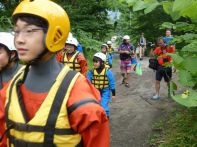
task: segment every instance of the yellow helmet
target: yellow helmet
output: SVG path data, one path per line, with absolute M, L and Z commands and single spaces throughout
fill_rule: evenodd
M 23 0 L 16 8 L 12 16 L 13 17 L 19 14 L 28 14 L 38 16 L 44 19 L 48 22 L 48 29 L 47 31 L 45 43 L 48 50 L 52 52 L 56 52 L 60 50 L 64 47 L 66 39 L 67 39 L 70 29 L 70 22 L 67 14 L 64 9 L 55 3 L 49 0 Z

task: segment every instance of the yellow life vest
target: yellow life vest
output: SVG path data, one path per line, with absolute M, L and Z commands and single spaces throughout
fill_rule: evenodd
M 109 83 L 108 78 L 106 74 L 106 73 L 108 69 L 109 68 L 104 68 L 100 74 L 99 75 L 95 68 L 93 71 L 93 73 L 92 84 L 98 89 L 108 88 L 109 87 Z
M 111 47 L 109 47 L 108 50 L 109 53 L 112 53 L 113 52 L 113 48 Z
M 70 126 L 68 118 L 68 114 L 69 112 L 66 107 L 67 102 L 70 95 L 70 91 L 71 91 L 74 84 L 79 75 L 76 71 L 71 71 L 66 65 L 62 70 L 57 77 L 55 82 L 49 91 L 47 96 L 41 105 L 39 109 L 31 120 L 27 120 L 25 113 L 24 105 L 20 103 L 22 98 L 18 92 L 18 88 L 20 87 L 16 85 L 20 82 L 24 75 L 24 70 L 19 71 L 12 80 L 7 90 L 6 101 L 6 109 L 5 107 L 6 115 L 6 127 L 8 131 L 7 133 L 8 139 L 8 146 L 11 147 L 74 147 L 81 144 L 81 135 L 75 132 Z
M 105 66 L 106 68 L 110 68 L 108 58 L 108 53 L 106 53 L 106 59 Z
M 71 69 L 76 71 L 81 72 L 81 67 L 79 63 L 78 64 L 77 59 L 79 52 L 80 51 L 76 51 L 76 52 L 70 59 L 69 61 L 65 52 L 63 56 L 62 60 L 63 59 L 62 63 L 65 65 L 69 66 Z

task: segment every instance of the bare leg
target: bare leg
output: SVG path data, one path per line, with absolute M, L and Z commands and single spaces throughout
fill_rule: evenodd
M 160 96 L 159 95 L 160 87 L 160 81 L 157 81 L 157 79 L 155 85 L 156 95 Z
M 125 82 L 128 83 L 129 79 L 129 75 L 131 74 L 127 73 L 126 75 L 126 79 Z
M 142 57 L 142 50 L 143 50 L 141 46 L 140 47 L 139 56 L 141 60 Z
M 122 84 L 125 84 L 125 78 L 126 80 L 125 73 L 121 73 L 122 77 L 123 77 L 122 82 Z

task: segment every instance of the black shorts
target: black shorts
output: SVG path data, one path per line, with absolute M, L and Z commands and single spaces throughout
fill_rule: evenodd
M 171 80 L 172 74 L 172 69 L 173 68 L 169 67 L 158 66 L 157 70 L 156 71 L 156 79 L 157 81 L 161 81 L 162 79 L 163 76 L 165 81 L 165 82 L 169 82 Z

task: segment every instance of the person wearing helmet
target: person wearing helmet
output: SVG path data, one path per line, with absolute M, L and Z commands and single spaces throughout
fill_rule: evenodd
M 27 65 L 24 66 L 18 71 L 10 82 L 6 94 L 6 102 L 3 109 L 1 101 L 0 103 L 0 138 L 1 142 L 0 146 L 19 147 L 35 146 L 50 147 L 55 146 L 59 147 L 76 146 L 83 146 L 90 147 L 94 146 L 103 147 L 109 147 L 109 122 L 104 110 L 99 103 L 100 99 L 100 95 L 97 89 L 83 76 L 60 63 L 56 61 L 55 53 L 63 48 L 70 29 L 70 24 L 69 19 L 64 9 L 55 3 L 49 0 L 23 0 L 16 8 L 12 16 L 14 27 L 14 40 L 15 46 L 18 52 L 19 59 Z
M 83 48 L 79 41 L 77 41 L 78 43 L 77 47 L 77 51 L 78 51 L 83 54 Z M 73 35 L 70 31 L 68 37 L 69 38 L 73 38 Z
M 131 45 L 129 41 L 130 41 L 130 37 L 128 35 L 124 35 L 126 36 L 123 36 L 123 42 L 119 47 L 118 51 L 119 51 L 121 63 L 120 64 L 121 74 L 123 78 L 122 83 L 123 85 L 124 83 L 126 87 L 129 87 L 129 82 L 128 84 L 129 79 L 129 75 L 131 71 L 131 56 L 133 52 L 133 45 Z
M 19 65 L 18 60 L 18 56 L 16 50 L 16 48 L 14 46 L 14 37 L 11 33 L 5 32 L 0 32 L 0 90 L 1 90 L 6 87 L 7 87 L 7 85 L 11 79 L 21 66 Z
M 140 48 L 140 60 L 143 60 L 144 53 L 146 48 L 146 38 L 144 37 L 144 33 L 142 32 L 139 40 Z
M 88 67 L 87 66 L 87 62 L 83 54 L 78 51 L 77 50 L 78 42 L 76 38 L 71 37 L 67 39 L 64 49 L 60 51 L 57 55 L 56 59 L 58 60 L 56 61 L 63 63 L 63 64 L 68 66 L 73 70 L 80 72 L 85 76 L 86 76 Z
M 108 45 L 106 44 L 102 44 L 101 47 L 101 52 L 106 55 L 106 59 L 105 66 L 109 68 L 112 68 L 112 56 L 109 52 L 108 54 Z
M 111 41 L 107 41 L 108 49 L 108 53 L 113 54 L 111 53 L 115 50 L 112 48 L 112 42 Z
M 106 57 L 106 55 L 101 52 L 99 52 L 95 54 L 93 58 L 93 69 L 88 71 L 87 77 L 90 82 L 99 90 L 101 95 L 101 99 L 100 103 L 103 108 L 104 108 L 106 113 L 109 119 L 110 113 L 108 105 L 110 100 L 110 93 L 112 93 L 112 99 L 114 102 L 115 98 L 115 79 L 112 72 L 109 68 L 105 67 Z

